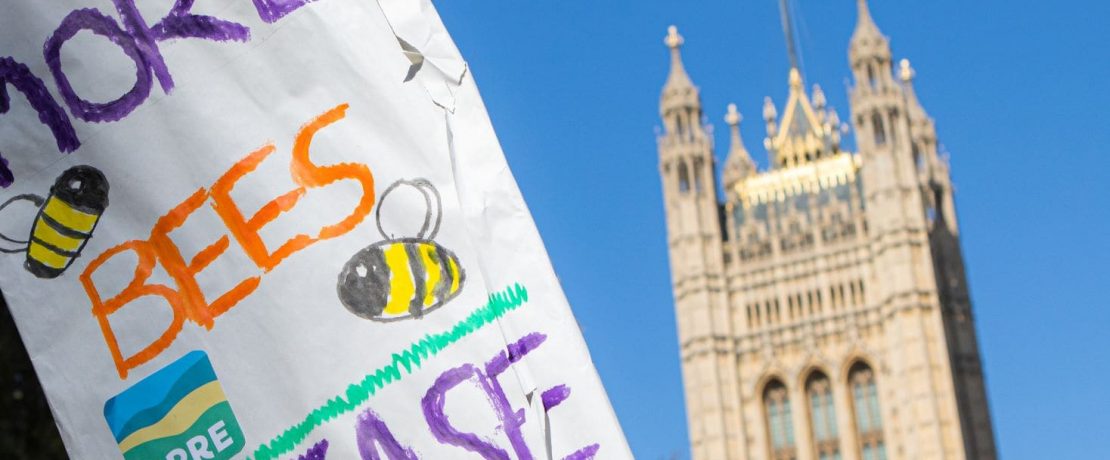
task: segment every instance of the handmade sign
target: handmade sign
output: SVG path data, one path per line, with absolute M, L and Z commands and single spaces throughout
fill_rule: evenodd
M 0 284 L 48 397 L 71 458 L 186 460 L 239 458 L 364 459 L 574 459 L 631 457 L 576 324 L 490 125 L 472 76 L 428 0 L 246 0 L 218 1 L 60 0 L 48 2 L 14 0 L 0 8 Z

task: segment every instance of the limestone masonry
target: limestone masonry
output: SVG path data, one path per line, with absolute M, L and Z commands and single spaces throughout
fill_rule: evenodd
M 725 119 L 731 129 L 731 142 L 722 175 L 725 202 L 719 202 L 713 141 L 705 129 L 699 95 L 680 59 L 682 38 L 672 26 L 664 42 L 671 49 L 671 69 L 660 99 L 664 130 L 658 140 L 673 285 L 693 458 L 798 460 L 995 459 L 996 452 L 961 250 L 948 162 L 938 154 L 935 126 L 920 104 L 913 88 L 914 72 L 906 59 L 894 70 L 889 43 L 872 20 L 865 0 L 859 0 L 859 20 L 849 44 L 851 125 L 859 152 L 849 152 L 840 147 L 843 125 L 818 86 L 807 92 L 797 68 L 789 71 L 789 95 L 780 115 L 768 97 L 763 110 L 769 166 L 758 171 L 739 134 L 740 116 L 731 105 Z

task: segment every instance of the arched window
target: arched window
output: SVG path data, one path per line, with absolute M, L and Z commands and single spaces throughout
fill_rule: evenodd
M 874 134 L 875 145 L 885 145 L 887 137 L 882 116 L 877 112 L 872 115 L 872 126 Z
M 746 215 L 744 209 L 744 205 L 738 204 L 732 207 L 734 223 L 738 228 L 744 225 L 746 221 L 745 219 Z
M 695 125 L 700 122 L 700 115 L 693 109 L 687 110 L 687 115 L 686 120 L 688 121 L 687 138 L 691 140 L 695 137 Z
M 702 175 L 701 173 L 703 164 L 701 160 L 699 159 L 694 161 L 694 179 L 695 191 L 700 194 L 703 190 L 702 183 Z
M 689 191 L 690 187 L 690 181 L 689 172 L 685 162 L 680 160 L 678 168 L 679 191 L 684 193 Z
M 809 410 L 811 431 L 817 460 L 840 460 L 840 448 L 838 436 L 837 423 L 831 384 L 826 375 L 818 371 L 811 374 L 806 383 L 806 393 L 809 400 Z
M 859 362 L 852 367 L 849 374 L 849 384 L 852 394 L 854 414 L 858 437 L 858 443 L 861 454 L 861 460 L 886 460 L 882 423 L 875 376 L 873 371 L 867 364 Z
M 889 111 L 889 117 L 890 123 L 888 135 L 893 142 L 897 142 L 898 132 L 897 126 L 900 126 L 899 121 L 899 114 L 897 110 L 893 109 Z
M 925 172 L 927 165 L 925 161 L 925 157 L 921 153 L 918 143 L 912 143 L 912 152 L 913 158 L 916 168 L 919 173 Z
M 677 133 L 677 137 L 680 139 L 685 139 L 686 135 L 686 122 L 685 118 L 681 112 L 675 115 L 675 126 Z
M 766 419 L 771 450 L 771 460 L 793 460 L 797 459 L 792 424 L 792 414 L 788 391 L 784 384 L 778 380 L 774 380 L 767 384 L 763 394 Z

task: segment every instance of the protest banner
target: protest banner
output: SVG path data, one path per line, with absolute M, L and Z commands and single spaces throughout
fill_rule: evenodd
M 7 1 L 0 18 L 0 285 L 34 364 L 71 457 L 185 460 L 238 458 L 435 459 L 631 458 L 630 453 L 540 239 L 495 136 L 471 73 L 428 0 L 265 0 L 142 2 L 135 0 Z

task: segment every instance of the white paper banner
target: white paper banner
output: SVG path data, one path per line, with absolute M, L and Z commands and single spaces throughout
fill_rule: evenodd
M 631 456 L 526 206 L 503 157 L 472 77 L 429 0 L 236 0 L 232 1 L 14 0 L 0 7 L 0 281 L 73 459 L 264 459 L 627 458 Z

